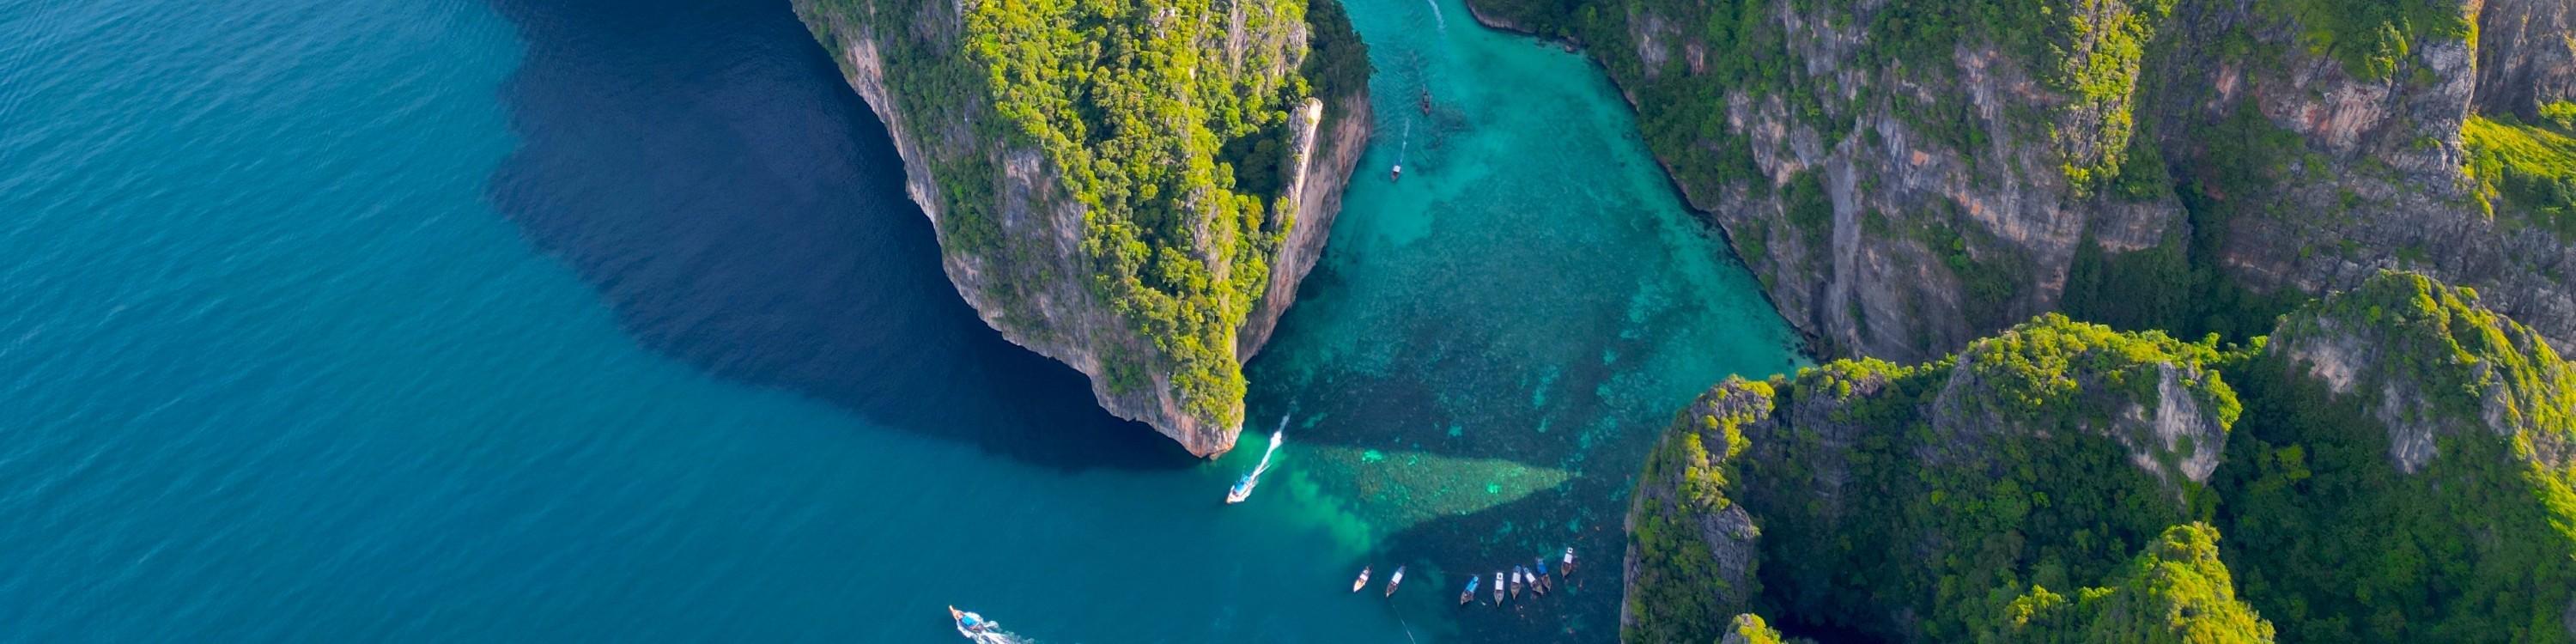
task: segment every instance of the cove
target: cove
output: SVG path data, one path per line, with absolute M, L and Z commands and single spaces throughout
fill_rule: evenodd
M 1295 417 L 1282 469 L 1305 502 L 1342 519 L 1381 565 L 1400 561 L 1440 590 L 1413 609 L 1447 611 L 1464 641 L 1610 640 L 1616 638 L 1621 525 L 1632 475 L 1677 408 L 1731 373 L 1758 379 L 1806 365 L 1795 336 L 1712 227 L 1686 210 L 1637 137 L 1632 113 L 1596 67 L 1552 44 L 1481 28 L 1457 0 L 1347 0 L 1353 23 L 1370 47 L 1378 128 L 1321 262 L 1271 344 L 1249 367 L 1252 418 Z M 1569 595 L 1495 607 L 1449 608 L 1467 575 L 1483 575 L 1570 546 L 1590 560 L 1585 587 Z
M 0 244 L 0 516 L 0 631 L 35 641 L 952 641 L 941 607 L 954 602 L 1047 642 L 1382 642 L 1615 638 L 1608 570 L 1630 470 L 1671 409 L 1726 373 L 1766 374 L 1796 363 L 1784 329 L 1654 174 L 1609 88 L 1574 56 L 1469 26 L 1459 5 L 1364 1 L 1351 10 L 1377 55 L 1381 129 L 1364 174 L 1406 157 L 1403 183 L 1359 182 L 1315 280 L 1253 372 L 1256 428 L 1295 409 L 1279 468 L 1247 505 L 1217 502 L 1256 450 L 1202 463 L 1089 405 L 1071 372 L 1009 346 L 973 319 L 939 275 L 925 220 L 901 198 L 885 136 L 780 1 L 424 0 L 48 3 L 0 0 Z M 1588 555 L 1592 586 L 1510 611 L 1452 608 L 1457 575 L 1567 544 Z M 1393 603 L 1344 591 L 1361 563 L 1414 565 Z M 1438 117 L 1411 120 L 1414 86 L 1430 86 Z

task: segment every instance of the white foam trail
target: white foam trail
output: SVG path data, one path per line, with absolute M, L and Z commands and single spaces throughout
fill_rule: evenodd
M 1445 32 L 1445 18 L 1438 6 L 1438 0 L 1426 0 L 1426 2 L 1432 9 L 1438 29 Z
M 1262 458 L 1250 476 L 1257 483 L 1258 478 L 1266 471 L 1272 456 L 1282 444 L 1284 435 L 1284 427 L 1288 420 L 1287 416 L 1283 415 L 1280 425 L 1274 432 L 1272 439 Z

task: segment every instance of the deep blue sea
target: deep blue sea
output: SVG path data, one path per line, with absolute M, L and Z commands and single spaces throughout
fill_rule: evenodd
M 1280 473 L 1247 505 L 1220 507 L 1221 493 L 1258 450 L 1200 462 L 1145 428 L 1097 411 L 1078 373 L 1007 344 L 972 315 L 939 271 L 930 225 L 905 197 L 891 143 L 781 0 L 0 0 L 0 641 L 957 641 L 941 607 L 956 603 L 1042 642 L 1250 642 L 1607 641 L 1614 638 L 1616 521 L 1629 471 L 1671 409 L 1724 373 L 1764 374 L 1797 364 L 1783 324 L 1653 174 L 1609 88 L 1575 57 L 1474 28 L 1455 1 L 1355 1 L 1353 13 L 1379 60 L 1382 103 L 1428 82 L 1462 120 L 1375 142 L 1368 164 L 1420 154 L 1421 183 L 1359 186 L 1309 294 L 1253 368 L 1255 425 L 1295 411 Z M 1560 602 L 1455 608 L 1456 574 L 1578 542 L 1595 563 L 1592 587 Z M 1406 562 L 1418 571 L 1392 603 L 1346 592 L 1357 566 Z M 1531 147 L 1595 139 L 1553 154 L 1595 159 L 1593 174 L 1535 172 Z M 1449 232 L 1529 223 L 1533 211 L 1572 223 L 1522 238 Z M 1552 85 L 1525 108 L 1491 86 Z M 1548 127 L 1526 114 L 1567 110 L 1584 117 Z M 1504 248 L 1531 254 L 1519 264 L 1481 259 Z M 1494 318 L 1515 292 L 1524 317 Z

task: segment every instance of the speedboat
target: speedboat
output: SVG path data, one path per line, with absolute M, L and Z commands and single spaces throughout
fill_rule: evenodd
M 976 613 L 957 610 L 954 606 L 948 606 L 958 632 L 970 640 L 981 642 L 985 640 L 985 636 L 990 634 L 999 628 L 997 623 L 984 619 Z
M 1459 603 L 1461 605 L 1474 601 L 1474 596 L 1477 589 L 1482 578 L 1480 575 L 1470 575 L 1469 582 L 1460 596 Z
M 1247 474 L 1229 489 L 1225 502 L 1229 504 L 1239 503 L 1247 499 L 1255 483 L 1255 474 Z
M 1401 165 L 1397 164 L 1392 167 L 1390 174 L 1390 181 L 1393 182 L 1400 181 L 1401 171 Z
M 1288 419 L 1287 415 L 1283 415 L 1280 428 L 1274 432 L 1271 442 L 1256 467 L 1249 472 L 1230 488 L 1226 498 L 1226 503 L 1231 504 L 1240 503 L 1247 499 L 1257 484 L 1259 478 L 1266 470 L 1272 456 L 1281 444 L 1284 436 L 1284 426 Z
M 1371 570 L 1367 565 L 1361 570 L 1351 589 L 1352 592 L 1357 592 L 1365 587 L 1369 579 Z
M 1397 589 L 1403 578 L 1405 567 L 1400 565 L 1398 569 L 1392 574 L 1382 596 L 1390 597 Z

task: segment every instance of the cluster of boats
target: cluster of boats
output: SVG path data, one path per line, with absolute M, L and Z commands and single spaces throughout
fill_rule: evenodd
M 1535 595 L 1544 595 L 1555 588 L 1558 576 L 1551 576 L 1546 557 L 1537 557 L 1533 566 L 1527 567 L 1514 565 L 1507 571 L 1495 571 L 1491 591 L 1494 601 L 1499 607 L 1507 598 L 1518 599 L 1525 589 Z M 1463 606 L 1476 600 L 1482 575 L 1468 577 L 1468 583 L 1459 597 L 1459 604 Z M 1560 570 L 1561 577 L 1570 579 L 1576 566 L 1576 558 L 1572 547 L 1563 550 Z
M 1404 577 L 1405 567 L 1400 564 L 1389 579 L 1382 596 L 1389 597 L 1396 591 Z M 1351 589 L 1352 592 L 1358 592 L 1366 587 L 1372 571 L 1371 567 L 1365 565 L 1360 572 Z
M 1569 547 L 1563 550 L 1557 571 L 1552 574 L 1547 557 L 1537 557 L 1531 566 L 1516 565 L 1494 573 L 1491 591 L 1495 604 L 1500 605 L 1510 599 L 1517 599 L 1525 590 L 1534 595 L 1543 595 L 1555 590 L 1559 579 L 1570 579 L 1578 563 L 1573 548 Z M 1475 601 L 1483 580 L 1483 575 L 1469 575 L 1467 584 L 1459 597 L 1459 604 L 1464 605 Z M 1406 568 L 1400 565 L 1387 580 L 1383 596 L 1391 597 L 1403 580 Z M 1351 592 L 1359 592 L 1368 586 L 1374 567 L 1364 566 L 1351 586 Z

